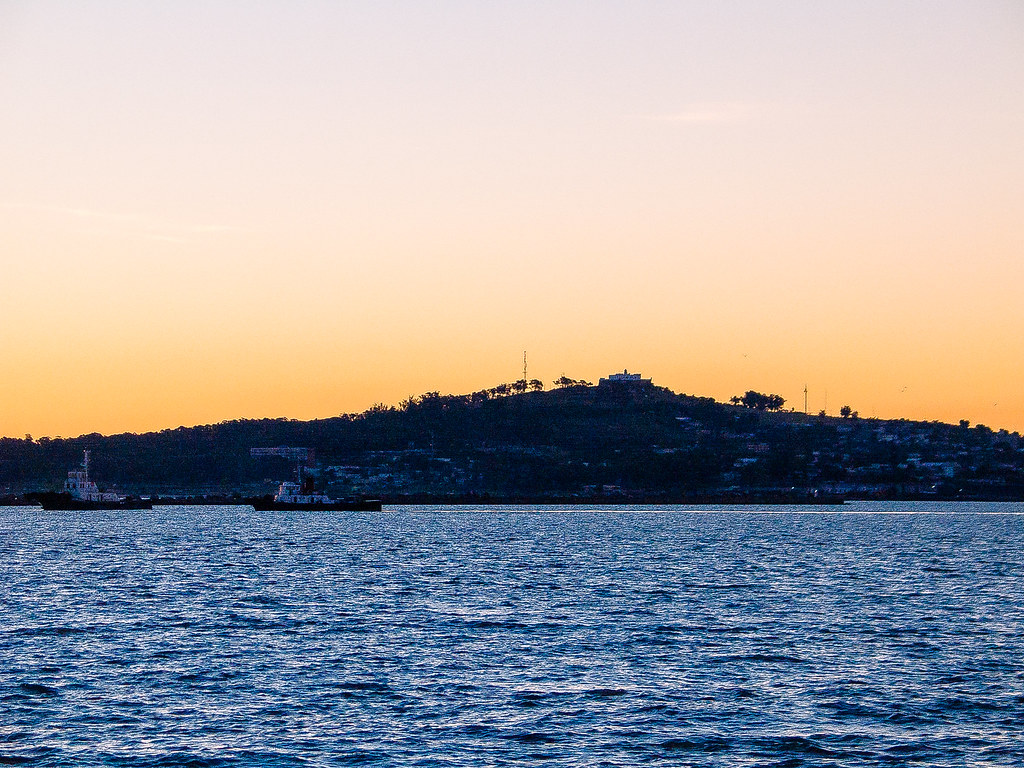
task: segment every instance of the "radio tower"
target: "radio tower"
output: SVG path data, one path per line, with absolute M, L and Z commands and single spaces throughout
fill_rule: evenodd
M 803 391 L 804 397 L 804 406 L 805 416 L 808 412 L 808 389 L 806 383 Z
M 527 354 L 524 350 L 523 357 L 523 376 L 522 378 L 524 383 L 528 381 L 527 376 Z

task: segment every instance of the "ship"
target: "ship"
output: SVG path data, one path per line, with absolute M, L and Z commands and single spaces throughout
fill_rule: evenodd
M 128 495 L 123 495 L 113 491 L 100 490 L 96 483 L 89 478 L 90 451 L 85 450 L 81 467 L 68 472 L 62 492 L 38 492 L 29 494 L 28 498 L 38 503 L 46 510 L 106 510 L 129 509 L 149 509 L 153 506 L 151 500 Z
M 257 511 L 286 510 L 338 511 L 381 511 L 382 503 L 378 500 L 336 500 L 315 489 L 310 479 L 306 478 L 301 484 L 293 481 L 281 482 L 275 495 L 248 499 L 248 503 Z
M 257 511 L 288 510 L 333 511 L 381 511 L 383 503 L 379 500 L 364 499 L 334 500 L 316 489 L 314 478 L 308 474 L 315 461 L 313 449 L 280 446 L 273 448 L 252 448 L 250 454 L 255 457 L 264 456 L 276 456 L 290 459 L 295 462 L 296 481 L 281 481 L 275 494 L 245 500 Z

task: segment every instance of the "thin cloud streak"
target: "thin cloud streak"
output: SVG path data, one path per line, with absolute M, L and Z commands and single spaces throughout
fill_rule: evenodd
M 633 115 L 638 119 L 657 122 L 688 124 L 722 124 L 742 122 L 750 119 L 755 111 L 753 105 L 738 103 L 700 103 L 688 105 L 678 112 L 659 114 Z
M 72 218 L 80 221 L 107 225 L 106 232 L 129 231 L 150 239 L 176 243 L 187 243 L 189 236 L 240 233 L 252 232 L 250 229 L 229 224 L 185 224 L 177 225 L 167 221 L 143 215 L 100 211 L 87 208 L 67 206 L 40 206 L 4 204 L 0 207 L 11 210 L 33 211 Z

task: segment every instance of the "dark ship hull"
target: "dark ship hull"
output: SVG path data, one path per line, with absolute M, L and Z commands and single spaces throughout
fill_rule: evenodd
M 95 501 L 76 498 L 68 493 L 44 492 L 31 494 L 27 498 L 40 504 L 44 510 L 127 510 L 152 509 L 152 500 L 129 497 L 119 500 Z
M 249 504 L 257 511 L 287 511 L 298 510 L 321 511 L 355 511 L 378 512 L 382 510 L 382 503 L 378 500 L 365 500 L 318 502 L 299 502 L 277 501 L 272 496 L 249 499 L 245 502 Z

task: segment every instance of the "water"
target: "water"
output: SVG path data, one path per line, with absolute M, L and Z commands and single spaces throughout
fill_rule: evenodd
M 398 509 L 380 514 L 258 513 L 239 507 L 180 507 L 133 513 L 0 510 L 0 764 L 108 766 L 390 765 L 459 766 L 520 764 L 546 758 L 549 765 L 866 766 L 1024 765 L 1024 505 L 894 507 L 882 504 L 853 514 L 826 510 L 489 510 Z

